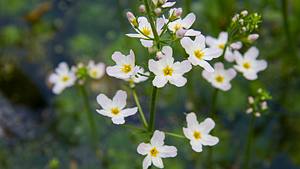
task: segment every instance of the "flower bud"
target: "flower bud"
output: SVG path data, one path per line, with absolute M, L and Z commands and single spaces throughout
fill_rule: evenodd
M 256 41 L 259 37 L 259 34 L 250 34 L 247 38 L 248 40 L 252 42 Z
M 234 15 L 234 17 L 232 19 L 233 22 L 236 22 L 238 20 L 239 16 L 239 14 L 238 14 Z
M 244 17 L 248 15 L 248 12 L 249 11 L 245 10 L 241 12 L 241 15 L 244 16 Z
M 161 6 L 162 5 L 166 3 L 166 0 L 158 0 L 158 2 Z
M 261 103 L 261 109 L 263 110 L 267 110 L 268 108 L 267 102 L 265 101 Z
M 147 10 L 146 9 L 145 5 L 140 5 L 139 8 L 139 12 L 143 13 Z
M 240 19 L 239 22 L 242 26 L 244 23 L 244 19 Z
M 237 42 L 235 42 L 230 45 L 231 48 L 235 50 L 237 50 L 241 49 L 242 45 L 243 44 L 239 41 Z
M 159 50 L 156 54 L 156 58 L 159 60 L 163 58 L 164 54 L 160 51 Z
M 246 32 L 247 31 L 246 27 L 242 27 L 242 31 Z
M 251 96 L 248 97 L 248 102 L 249 104 L 253 104 L 254 102 L 254 98 Z
M 160 15 L 162 11 L 162 9 L 160 8 L 155 8 L 154 11 L 156 15 Z
M 138 23 L 136 18 L 132 12 L 128 12 L 126 13 L 128 21 L 135 27 L 138 27 Z
M 256 112 L 255 115 L 256 117 L 260 117 L 261 115 L 261 113 L 260 112 Z
M 176 31 L 176 37 L 179 38 L 183 38 L 184 37 L 186 32 L 188 31 L 182 28 Z
M 169 19 L 172 21 L 176 19 L 181 17 L 182 13 L 182 8 L 174 8 L 170 10 L 170 14 Z
M 246 111 L 247 114 L 249 114 L 253 112 L 253 108 L 248 108 Z

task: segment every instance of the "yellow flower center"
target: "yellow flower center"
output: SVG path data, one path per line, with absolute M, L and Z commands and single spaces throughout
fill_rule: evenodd
M 193 135 L 196 140 L 198 140 L 202 138 L 202 134 L 198 131 L 194 131 Z
M 66 75 L 64 76 L 60 79 L 64 82 L 66 82 L 70 80 L 70 77 Z
M 90 75 L 95 78 L 95 76 L 96 78 L 98 74 L 97 70 L 91 70 Z
M 217 46 L 221 49 L 224 49 L 225 48 L 225 44 L 220 44 Z
M 119 108 L 116 107 L 111 109 L 111 113 L 114 115 L 118 115 L 120 112 Z
M 200 50 L 195 50 L 194 53 L 194 55 L 197 57 L 195 58 L 202 59 L 203 55 L 204 57 L 204 52 Z
M 165 67 L 163 70 L 164 76 L 172 76 L 172 74 L 174 70 L 169 66 Z
M 149 36 L 151 34 L 151 30 L 147 27 L 143 27 L 141 30 L 141 32 L 144 34 L 142 35 Z
M 156 157 L 158 154 L 159 152 L 158 151 L 155 147 L 150 150 L 150 154 L 152 157 Z
M 246 69 L 250 69 L 251 68 L 251 64 L 249 62 L 245 62 L 243 65 L 244 68 Z
M 217 75 L 215 78 L 215 80 L 219 83 L 223 83 L 224 81 L 224 77 L 220 75 Z
M 178 23 L 177 24 L 176 23 L 174 27 L 175 31 L 177 31 L 182 28 L 182 25 Z
M 129 73 L 132 69 L 130 64 L 124 64 L 122 68 L 122 71 L 125 73 Z

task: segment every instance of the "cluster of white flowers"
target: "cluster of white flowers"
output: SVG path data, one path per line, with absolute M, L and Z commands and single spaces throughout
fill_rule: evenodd
M 257 73 L 267 68 L 267 62 L 263 60 L 257 60 L 259 52 L 256 47 L 252 47 L 242 55 L 238 50 L 244 50 L 242 42 L 237 40 L 232 42 L 227 32 L 221 32 L 217 38 L 209 36 L 204 36 L 200 31 L 192 29 L 192 26 L 196 20 L 195 13 L 190 13 L 182 17 L 182 8 L 171 8 L 176 2 L 165 0 L 152 0 L 151 4 L 146 3 L 140 6 L 139 10 L 143 13 L 147 12 L 148 16 L 144 16 L 136 17 L 132 12 L 127 12 L 127 18 L 136 33 L 125 34 L 130 37 L 139 39 L 142 45 L 150 51 L 155 51 L 156 56 L 141 65 L 147 64 L 148 70 L 136 64 L 134 51 L 131 49 L 128 55 L 122 53 L 118 51 L 114 52 L 111 57 L 115 64 L 106 68 L 106 72 L 109 76 L 129 82 L 130 87 L 134 88 L 135 84 L 146 81 L 151 78 L 154 89 L 165 87 L 169 83 L 177 87 L 181 87 L 185 86 L 188 80 L 184 75 L 190 71 L 194 67 L 199 66 L 203 68 L 202 75 L 212 86 L 223 91 L 227 91 L 231 89 L 231 82 L 237 75 L 237 71 L 243 74 L 246 79 L 251 80 L 257 79 Z M 102 93 L 97 96 L 97 101 L 101 108 L 96 110 L 99 114 L 111 118 L 113 124 L 120 125 L 125 123 L 125 118 L 134 115 L 139 111 L 143 115 L 140 104 L 135 100 L 138 107 L 126 108 L 127 92 L 119 90 L 111 100 L 106 95 Z M 209 134 L 216 124 L 210 117 L 199 123 L 195 113 L 190 113 L 186 115 L 187 127 L 182 129 L 184 136 L 189 140 L 193 150 L 197 152 L 201 152 L 204 146 L 215 146 L 219 141 L 219 139 Z M 149 143 L 141 143 L 137 149 L 138 153 L 146 156 L 143 162 L 143 169 L 147 169 L 152 164 L 159 168 L 164 168 L 162 158 L 174 157 L 177 156 L 177 147 L 164 145 L 165 133 L 156 129 Z M 61 63 L 54 74 L 50 76 L 50 82 L 55 84 L 53 90 L 56 93 L 60 93 L 64 88 L 72 86 L 75 82 L 82 74 L 82 66 L 78 66 L 71 71 L 65 63 Z M 90 62 L 85 70 L 90 77 L 97 79 L 101 78 L 105 72 L 105 66 L 101 63 L 97 64 Z M 172 48 L 166 37 L 179 43 L 186 53 L 187 57 L 178 57 L 178 54 L 173 52 Z M 259 36 L 255 34 L 252 34 L 247 38 L 254 42 Z M 248 15 L 245 11 L 240 15 Z M 167 18 L 164 13 L 168 14 Z M 147 126 L 144 121 L 144 126 Z
M 64 89 L 72 86 L 76 84 L 76 80 L 80 80 L 83 76 L 88 76 L 93 79 L 99 79 L 103 77 L 105 73 L 105 64 L 100 62 L 96 64 L 95 65 L 95 61 L 90 60 L 87 66 L 80 64 L 76 66 L 72 66 L 72 68 L 69 68 L 68 64 L 65 62 L 61 62 L 55 70 L 49 77 L 49 82 L 54 85 L 53 86 L 52 91 L 56 94 L 60 94 Z

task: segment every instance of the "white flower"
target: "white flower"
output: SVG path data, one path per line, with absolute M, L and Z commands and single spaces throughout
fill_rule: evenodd
M 168 46 L 164 46 L 162 49 L 162 53 L 164 54 L 160 60 L 156 61 L 152 59 L 148 61 L 149 70 L 155 74 L 155 77 L 153 81 L 152 80 L 153 85 L 159 88 L 163 87 L 164 86 L 169 82 L 174 85 L 178 87 L 182 87 L 186 84 L 187 80 L 183 75 L 183 74 L 188 72 L 190 71 L 192 67 L 189 62 L 189 61 L 186 60 L 181 62 L 175 62 L 174 64 L 174 59 L 172 56 L 172 48 Z
M 89 61 L 88 65 L 87 67 L 89 76 L 94 79 L 100 79 L 105 73 L 105 64 L 100 62 L 101 63 L 95 64 L 95 62 L 93 61 Z
M 168 0 L 152 0 L 153 4 L 156 6 L 161 5 L 162 8 L 168 8 L 174 6 L 176 2 L 171 2 L 173 1 L 169 2 Z
M 199 125 L 199 123 L 195 114 L 195 113 L 191 112 L 193 113 L 189 113 L 186 117 L 187 124 L 187 128 L 183 128 L 184 135 L 189 139 L 193 150 L 197 152 L 202 152 L 202 146 L 212 146 L 216 145 L 219 141 L 220 140 L 216 137 L 210 135 L 209 132 L 215 127 L 215 123 L 211 118 L 207 118 L 202 122 Z
M 197 35 L 194 41 L 190 38 L 189 37 L 185 37 L 182 39 L 181 40 L 181 44 L 184 49 L 189 56 L 188 59 L 193 65 L 198 65 L 202 67 L 206 70 L 210 72 L 212 72 L 214 71 L 210 64 L 206 61 L 209 61 L 220 56 L 221 55 L 221 51 L 217 49 L 213 48 L 206 48 L 205 45 L 205 37 L 202 35 L 198 36 Z
M 131 50 L 130 49 L 130 54 L 126 56 L 119 52 L 118 51 L 113 53 L 112 58 L 114 62 L 115 60 L 116 65 L 114 66 L 108 66 L 106 69 L 108 75 L 114 77 L 121 79 L 127 79 L 131 77 L 133 75 L 135 67 L 135 56 L 133 51 Z
M 237 51 L 235 51 L 235 60 L 237 64 L 237 65 L 234 66 L 235 69 L 242 73 L 245 78 L 249 80 L 253 80 L 257 79 L 257 73 L 266 69 L 267 67 L 267 62 L 264 60 L 256 60 L 257 56 L 258 58 L 259 53 L 258 49 L 255 47 L 251 47 L 243 56 Z
M 184 35 L 185 36 L 196 36 L 201 35 L 201 33 L 200 31 L 196 31 L 190 28 L 195 21 L 196 17 L 194 13 L 189 13 L 184 19 L 180 18 L 179 18 L 174 21 L 169 23 L 167 28 L 175 34 L 180 30 L 182 35 L 183 33 Z
M 152 164 L 157 167 L 160 168 L 164 168 L 162 158 L 166 158 L 173 157 L 177 156 L 177 149 L 175 148 L 177 147 L 164 145 L 165 134 L 163 132 L 156 130 L 153 135 L 151 139 L 150 143 L 141 143 L 137 148 L 137 152 L 142 155 L 146 155 L 146 156 L 143 161 L 143 169 L 147 169 Z
M 127 117 L 133 115 L 138 111 L 137 107 L 131 108 L 127 108 L 125 109 L 126 104 L 127 94 L 125 91 L 119 90 L 115 95 L 112 100 L 107 97 L 107 96 L 103 94 L 99 94 L 97 97 L 97 100 L 98 104 L 104 109 L 98 110 L 100 109 L 95 110 L 100 114 L 111 118 L 113 123 L 116 124 L 124 124 L 125 122 L 125 117 Z
M 224 91 L 228 91 L 231 87 L 230 81 L 236 76 L 236 71 L 232 68 L 226 70 L 225 71 L 223 63 L 219 62 L 214 65 L 214 72 L 209 72 L 205 70 L 202 72 L 202 76 L 216 88 L 220 89 Z
M 141 42 L 144 47 L 148 47 L 148 48 L 153 46 L 153 41 L 154 35 L 151 26 L 146 17 L 140 17 L 137 19 L 138 27 L 138 28 L 133 27 L 137 33 L 138 34 L 132 33 L 134 34 L 125 34 L 128 36 L 134 38 L 139 38 Z M 163 27 L 165 23 L 163 18 L 158 18 L 156 22 L 156 30 L 159 36 L 160 36 Z
M 228 33 L 226 32 L 221 32 L 218 37 L 217 39 L 210 36 L 207 36 L 206 39 L 206 44 L 212 48 L 215 48 L 221 51 L 222 54 L 228 39 Z M 238 50 L 242 47 L 242 43 L 240 42 L 236 42 L 231 44 L 226 48 L 225 56 L 224 54 L 225 59 L 229 62 L 233 62 L 234 60 L 234 55 L 233 50 Z
M 125 80 L 131 82 L 135 83 L 139 83 L 147 80 L 149 75 L 151 74 L 149 72 L 145 72 L 145 71 L 142 67 L 138 66 L 136 66 L 133 74 L 130 78 L 129 78 Z
M 55 72 L 50 75 L 49 80 L 50 83 L 54 84 L 52 91 L 56 94 L 60 94 L 65 88 L 73 86 L 76 80 L 76 76 L 74 72 L 70 70 L 68 65 L 65 62 L 61 62 L 55 70 Z

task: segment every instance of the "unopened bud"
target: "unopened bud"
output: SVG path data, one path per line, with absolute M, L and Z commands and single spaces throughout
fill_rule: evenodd
M 171 17 L 172 19 L 176 19 L 181 17 L 183 11 L 182 8 L 175 8 L 171 9 Z
M 128 12 L 126 13 L 128 21 L 135 27 L 138 27 L 138 23 L 136 18 L 132 12 Z
M 243 25 L 244 23 L 244 19 L 240 19 L 239 22 L 239 23 Z
M 155 8 L 154 12 L 155 12 L 156 15 L 160 15 L 162 11 L 162 9 L 160 8 Z
M 146 9 L 145 5 L 140 5 L 139 8 L 139 12 L 143 13 L 147 10 Z
M 245 10 L 241 12 L 241 15 L 244 16 L 244 17 L 248 15 L 248 12 L 249 11 Z
M 238 14 L 234 15 L 234 17 L 232 19 L 233 22 L 236 22 L 238 20 L 239 16 L 239 14 Z
M 163 58 L 164 54 L 160 51 L 159 50 L 156 54 L 156 58 L 159 60 Z
M 248 97 L 248 102 L 249 104 L 253 104 L 254 102 L 254 98 L 251 96 Z
M 246 111 L 247 114 L 249 114 L 253 112 L 253 108 L 248 108 Z
M 186 32 L 188 31 L 182 28 L 176 31 L 176 37 L 179 38 L 183 38 L 184 37 Z
M 256 41 L 259 37 L 259 34 L 250 34 L 247 38 L 248 40 L 252 42 Z
M 166 0 L 158 0 L 159 4 L 162 5 L 166 3 Z
M 238 42 L 232 43 L 230 46 L 231 48 L 235 50 L 239 50 L 242 46 L 242 44 L 239 40 Z
M 242 31 L 246 32 L 247 31 L 246 27 L 242 27 Z
M 267 110 L 268 108 L 267 102 L 265 101 L 261 103 L 261 109 L 263 110 Z
M 256 112 L 255 115 L 256 117 L 260 117 L 261 115 L 261 113 L 260 112 Z

